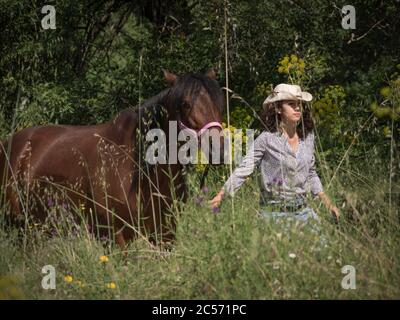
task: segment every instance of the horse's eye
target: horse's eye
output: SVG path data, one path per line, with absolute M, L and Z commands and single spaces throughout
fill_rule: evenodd
M 185 100 L 182 104 L 182 107 L 185 109 L 190 109 L 190 104 L 186 101 Z

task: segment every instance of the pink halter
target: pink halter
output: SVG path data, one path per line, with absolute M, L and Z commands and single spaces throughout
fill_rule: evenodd
M 198 138 L 200 138 L 209 128 L 216 127 L 222 129 L 222 127 L 221 123 L 217 122 L 210 122 L 205 125 L 198 131 L 195 130 L 186 126 L 185 124 L 180 121 L 179 120 L 179 124 L 181 128 L 190 132 Z

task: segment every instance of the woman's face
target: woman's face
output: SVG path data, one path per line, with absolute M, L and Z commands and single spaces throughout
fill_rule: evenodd
M 284 100 L 283 102 L 282 100 L 281 115 L 282 121 L 287 122 L 297 122 L 301 119 L 302 113 L 302 108 L 301 101 L 295 100 Z

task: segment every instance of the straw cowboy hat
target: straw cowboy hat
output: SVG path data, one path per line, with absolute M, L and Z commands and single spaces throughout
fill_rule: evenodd
M 279 84 L 274 88 L 273 93 L 268 96 L 263 103 L 263 107 L 269 104 L 270 103 L 285 100 L 294 100 L 311 101 L 313 97 L 310 93 L 306 92 L 302 92 L 300 86 L 296 85 L 284 84 Z

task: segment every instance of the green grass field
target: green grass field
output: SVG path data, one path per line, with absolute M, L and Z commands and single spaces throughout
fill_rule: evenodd
M 228 166 L 211 168 L 206 181 L 208 193 L 199 189 L 201 166 L 191 168 L 187 177 L 190 194 L 186 204 L 176 205 L 171 213 L 176 217 L 176 240 L 171 247 L 153 247 L 144 236 L 130 243 L 124 252 L 112 241 L 94 238 L 83 221 L 78 226 L 71 217 L 88 215 L 87 208 L 52 205 L 48 213 L 62 212 L 57 226 L 26 221 L 21 229 L 7 226 L 7 209 L 0 186 L 0 299 L 400 299 L 400 36 L 400 1 L 368 1 L 354 0 L 347 6 L 344 1 L 305 0 L 301 1 L 234 0 L 204 1 L 50 1 L 50 6 L 36 0 L 28 1 L 0 0 L 2 30 L 0 52 L 0 137 L 2 141 L 18 131 L 32 126 L 53 124 L 86 125 L 105 123 L 123 110 L 144 104 L 167 88 L 172 76 L 163 75 L 162 68 L 179 75 L 213 69 L 224 96 L 221 116 L 214 116 L 214 102 L 197 113 L 222 122 L 234 133 L 235 128 L 260 128 L 265 119 L 258 119 L 263 103 L 279 83 L 297 84 L 314 96 L 313 101 L 303 105 L 311 110 L 315 124 L 316 167 L 326 192 L 342 213 L 338 225 L 319 201 L 310 199 L 310 205 L 319 215 L 320 223 L 306 225 L 287 220 L 276 222 L 258 216 L 259 193 L 256 175 L 248 180 L 233 199 L 226 199 L 217 214 L 208 205 L 230 174 Z M 197 89 L 184 95 L 171 111 L 170 119 L 190 120 L 181 123 L 204 123 L 201 119 L 189 119 L 188 99 Z M 50 274 L 41 272 L 50 266 L 54 267 L 56 289 L 43 289 Z
M 221 187 L 224 175 L 219 170 L 212 170 L 207 180 L 209 190 L 207 194 L 198 190 L 198 176 L 194 173 L 188 176 L 191 196 L 187 204 L 175 212 L 177 222 L 176 241 L 171 251 L 155 249 L 142 239 L 130 243 L 126 256 L 118 247 L 95 239 L 83 228 L 73 231 L 70 225 L 60 226 L 60 236 L 49 237 L 42 232 L 43 226 L 29 224 L 23 232 L 24 236 L 18 239 L 16 230 L 8 230 L 3 226 L 0 231 L 0 298 L 9 299 L 229 299 L 400 299 L 400 254 L 399 204 L 393 197 L 390 207 L 387 198 L 388 183 L 381 170 L 370 167 L 362 173 L 343 168 L 333 181 L 332 187 L 327 191 L 341 208 L 342 216 L 339 225 L 333 224 L 329 213 L 316 202 L 310 202 L 320 216 L 321 223 L 316 228 L 289 220 L 274 222 L 257 216 L 258 202 L 258 188 L 255 176 L 243 186 L 233 201 L 228 199 L 223 204 L 219 213 L 213 213 L 206 202 Z M 43 290 L 41 283 L 45 274 L 41 272 L 44 265 L 53 265 L 56 271 L 56 290 Z M 346 274 L 341 272 L 344 265 L 354 266 L 356 273 L 356 289 L 343 289 L 341 283 Z M 196 199 L 199 195 L 205 198 L 200 205 Z

